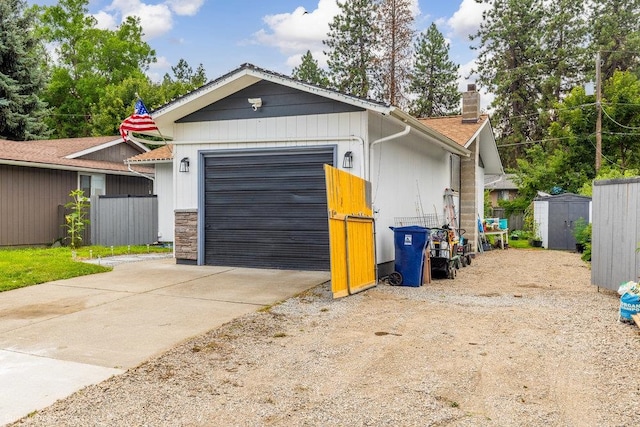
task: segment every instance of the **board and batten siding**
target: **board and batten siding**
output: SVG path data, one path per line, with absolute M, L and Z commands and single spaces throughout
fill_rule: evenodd
M 76 188 L 78 183 L 77 172 L 50 169 L 32 168 L 8 165 L 0 165 L 0 246 L 31 245 L 38 245 L 51 244 L 63 234 L 58 219 L 58 206 L 69 202 L 69 193 Z
M 324 115 L 298 116 L 243 120 L 229 120 L 198 123 L 186 123 L 176 124 L 176 141 L 186 141 L 175 145 L 173 153 L 178 168 L 179 160 L 187 156 L 190 160 L 190 172 L 180 173 L 176 183 L 176 209 L 197 209 L 198 203 L 199 153 L 214 150 L 229 150 L 304 147 L 338 144 L 337 157 L 339 163 L 345 151 L 354 152 L 354 166 L 353 173 L 360 174 L 364 148 L 357 137 L 366 138 L 367 121 L 366 114 L 359 112 L 350 112 Z
M 437 213 L 442 219 L 444 190 L 450 186 L 449 154 L 440 148 L 413 142 L 396 140 L 375 145 L 371 155 L 372 168 L 371 172 L 372 194 L 372 203 L 376 218 L 377 264 L 389 263 L 395 259 L 394 246 L 394 232 L 388 228 L 396 225 L 395 220 L 398 217 L 417 217 Z M 381 274 L 390 272 L 383 269 Z
M 174 242 L 174 223 L 175 219 L 174 210 L 174 180 L 173 176 L 175 172 L 172 163 L 156 163 L 155 169 L 154 194 L 158 195 L 158 241 L 163 242 Z
M 640 272 L 640 253 L 636 251 L 640 241 L 640 178 L 631 178 L 599 181 L 595 181 L 593 186 L 592 207 L 592 244 L 591 283 L 596 286 L 613 290 L 617 290 L 621 284 L 630 281 L 639 281 L 638 276 Z

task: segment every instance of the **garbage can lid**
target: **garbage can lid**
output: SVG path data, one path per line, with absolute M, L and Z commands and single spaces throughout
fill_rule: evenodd
M 430 229 L 425 227 L 419 226 L 413 225 L 415 226 L 408 226 L 396 227 L 390 226 L 389 228 L 394 231 L 401 232 L 423 232 L 427 233 L 431 230 Z

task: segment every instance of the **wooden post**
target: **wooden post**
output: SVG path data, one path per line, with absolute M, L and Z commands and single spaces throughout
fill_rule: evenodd
M 596 110 L 597 114 L 596 121 L 596 128 L 595 132 L 596 140 L 595 167 L 596 173 L 598 172 L 601 166 L 602 146 L 602 125 L 601 82 L 601 56 L 599 51 L 596 56 Z

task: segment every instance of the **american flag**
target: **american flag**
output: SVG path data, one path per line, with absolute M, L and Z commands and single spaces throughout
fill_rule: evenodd
M 135 105 L 134 113 L 123 121 L 119 129 L 123 139 L 125 142 L 129 131 L 136 132 L 140 132 L 158 130 L 158 128 L 141 99 L 138 99 Z

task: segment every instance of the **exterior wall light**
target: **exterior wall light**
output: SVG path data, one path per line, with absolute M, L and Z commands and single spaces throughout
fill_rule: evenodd
M 179 168 L 179 172 L 189 172 L 189 164 L 190 166 L 189 158 L 187 157 L 185 157 L 181 159 Z
M 353 155 L 352 151 L 348 151 L 344 154 L 342 167 L 346 169 L 350 169 L 353 168 Z

